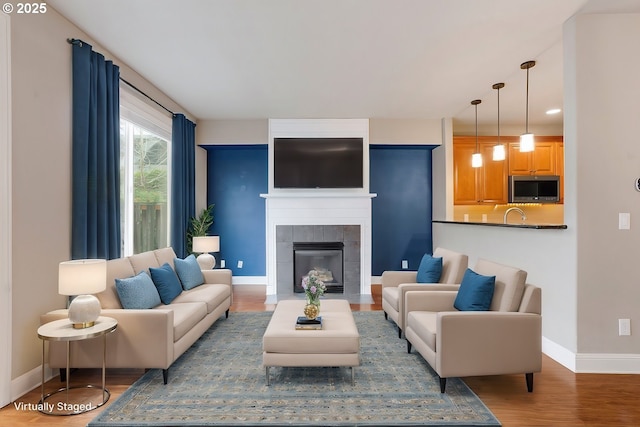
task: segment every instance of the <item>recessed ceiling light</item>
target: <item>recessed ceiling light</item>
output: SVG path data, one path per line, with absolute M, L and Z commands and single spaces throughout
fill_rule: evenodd
M 547 116 L 548 115 L 552 115 L 557 114 L 561 112 L 561 109 L 557 108 L 553 108 L 546 111 Z

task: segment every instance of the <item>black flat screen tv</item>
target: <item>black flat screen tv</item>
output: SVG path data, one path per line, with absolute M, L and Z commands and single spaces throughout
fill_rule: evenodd
M 274 138 L 274 188 L 292 189 L 333 188 L 363 188 L 363 138 Z

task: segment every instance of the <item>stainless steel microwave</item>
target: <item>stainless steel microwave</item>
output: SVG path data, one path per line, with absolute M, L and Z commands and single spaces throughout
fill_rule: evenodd
M 560 177 L 555 175 L 550 175 L 528 176 L 509 176 L 509 202 L 514 203 L 555 203 L 559 202 L 560 197 Z

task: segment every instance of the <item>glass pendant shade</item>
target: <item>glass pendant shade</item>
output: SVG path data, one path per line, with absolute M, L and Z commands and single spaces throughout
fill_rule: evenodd
M 473 168 L 478 168 L 483 166 L 483 162 L 482 155 L 478 147 L 478 126 L 477 105 L 480 104 L 482 101 L 478 99 L 471 101 L 471 105 L 473 105 L 475 109 L 475 151 L 472 155 L 471 164 Z
M 472 155 L 472 166 L 473 168 L 477 168 L 482 167 L 483 163 L 482 154 L 480 153 L 475 153 L 473 154 Z
M 535 147 L 534 135 L 531 133 L 525 133 L 520 136 L 520 152 L 530 152 L 534 151 Z
M 521 64 L 521 69 L 525 69 L 527 73 L 526 78 L 526 122 L 525 133 L 520 136 L 520 152 L 530 152 L 534 151 L 535 147 L 534 135 L 528 131 L 529 107 L 529 69 L 536 65 L 536 61 L 527 61 Z
M 492 161 L 504 161 L 506 158 L 506 152 L 505 147 L 500 141 L 500 89 L 506 85 L 503 82 L 492 85 L 492 88 L 497 90 L 497 145 L 493 146 Z

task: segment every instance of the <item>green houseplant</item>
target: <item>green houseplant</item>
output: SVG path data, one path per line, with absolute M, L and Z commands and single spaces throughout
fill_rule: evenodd
M 200 214 L 196 217 L 192 217 L 187 231 L 187 247 L 188 253 L 193 253 L 192 249 L 193 241 L 193 237 L 205 236 L 211 226 L 214 222 L 213 211 L 215 205 L 211 204 L 202 210 Z

